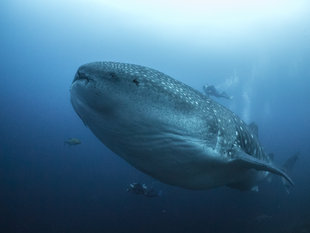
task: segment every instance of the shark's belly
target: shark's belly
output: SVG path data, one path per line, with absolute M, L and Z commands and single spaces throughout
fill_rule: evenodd
M 204 145 L 202 140 L 191 136 L 182 134 L 173 128 L 153 127 L 148 126 L 143 128 L 136 125 L 131 125 L 129 129 L 124 126 L 108 124 L 110 127 L 101 128 L 97 126 L 95 127 L 89 126 L 94 133 L 108 148 L 138 169 L 165 183 L 191 189 L 206 189 L 224 185 L 228 183 L 232 182 L 231 169 L 227 165 L 227 161 L 213 149 Z
M 129 114 L 121 114 L 118 109 L 108 115 L 103 116 L 95 112 L 89 107 L 78 102 L 74 102 L 75 108 L 83 120 L 96 136 L 112 151 L 124 159 L 138 169 L 165 183 L 191 189 L 206 189 L 233 183 L 243 176 L 243 171 L 236 169 L 230 167 L 227 160 L 218 149 L 217 137 L 210 137 L 206 134 L 205 121 L 199 114 L 183 115 L 176 112 L 171 112 L 167 109 L 159 113 L 153 112 L 144 105 L 143 111 L 131 110 Z

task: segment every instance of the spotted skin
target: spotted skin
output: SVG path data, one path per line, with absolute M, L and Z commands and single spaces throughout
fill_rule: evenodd
M 84 65 L 79 68 L 73 81 L 71 89 L 71 101 L 75 110 L 82 120 L 105 145 L 138 169 L 166 183 L 192 189 L 203 189 L 243 182 L 251 169 L 251 176 L 255 176 L 255 183 L 257 177 L 264 178 L 268 172 L 264 172 L 265 167 L 271 166 L 271 159 L 263 150 L 256 135 L 250 129 L 239 117 L 229 110 L 191 87 L 161 72 L 143 66 L 114 62 L 96 62 Z M 246 167 L 235 166 L 236 163 L 231 163 L 241 152 L 248 156 L 245 160 Z M 253 172 L 251 166 L 251 156 L 254 160 L 259 171 Z

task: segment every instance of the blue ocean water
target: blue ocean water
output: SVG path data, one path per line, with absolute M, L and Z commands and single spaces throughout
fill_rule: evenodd
M 235 15 L 220 14 L 226 21 L 215 16 L 190 23 L 186 14 L 179 19 L 172 10 L 164 10 L 165 4 L 152 16 L 139 12 L 139 5 L 126 8 L 118 7 L 105 1 L 41 1 L 4 0 L 0 4 L 0 27 L 1 31 L 0 56 L 1 83 L 0 90 L 0 232 L 79 232 L 83 233 L 112 232 L 230 232 L 234 233 L 243 232 L 310 232 L 310 161 L 309 157 L 310 145 L 310 31 L 309 4 L 304 1 L 295 1 L 300 5 L 287 13 L 282 5 L 294 1 L 286 1 L 270 6 L 274 12 L 267 6 L 261 11 L 263 19 L 244 18 L 225 28 Z M 161 71 L 201 91 L 204 84 L 211 84 L 233 96 L 232 100 L 216 99 L 235 112 L 248 123 L 255 121 L 259 127 L 260 140 L 266 151 L 275 153 L 275 163 L 280 164 L 296 152 L 300 152 L 300 156 L 291 176 L 295 183 L 295 187 L 288 196 L 277 176 L 272 183 L 263 184 L 258 192 L 242 192 L 225 187 L 204 191 L 191 191 L 161 183 L 135 169 L 110 151 L 86 128 L 71 106 L 69 89 L 77 68 L 81 65 L 93 61 L 116 61 L 144 65 Z M 128 184 L 136 181 L 152 185 L 164 193 L 159 198 L 148 198 L 125 192 Z M 64 141 L 70 137 L 77 137 L 83 142 L 80 146 L 64 147 Z M 211 7 L 213 0 L 206 4 L 194 2 L 199 5 L 195 9 Z M 121 6 L 129 3 L 116 1 Z

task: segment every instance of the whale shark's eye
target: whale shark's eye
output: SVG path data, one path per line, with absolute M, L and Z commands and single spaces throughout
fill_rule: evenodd
M 134 83 L 137 85 L 135 86 L 139 86 L 139 81 L 137 79 L 137 78 L 133 80 L 133 84 Z
M 116 73 L 112 72 L 109 72 L 109 74 L 112 78 L 116 78 L 117 77 Z

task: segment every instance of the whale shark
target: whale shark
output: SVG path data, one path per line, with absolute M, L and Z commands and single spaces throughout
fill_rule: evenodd
M 233 112 L 189 86 L 165 74 L 154 69 L 138 65 L 115 62 L 94 62 L 80 66 L 77 71 L 73 80 L 70 91 L 72 107 L 84 123 L 105 146 L 139 170 L 164 183 L 189 189 L 202 190 L 225 186 L 241 190 L 253 190 L 263 180 L 273 174 L 279 176 L 289 184 L 294 184 L 291 178 L 287 175 L 285 170 L 275 165 L 271 156 L 265 152 L 259 141 L 256 124 L 248 125 Z

